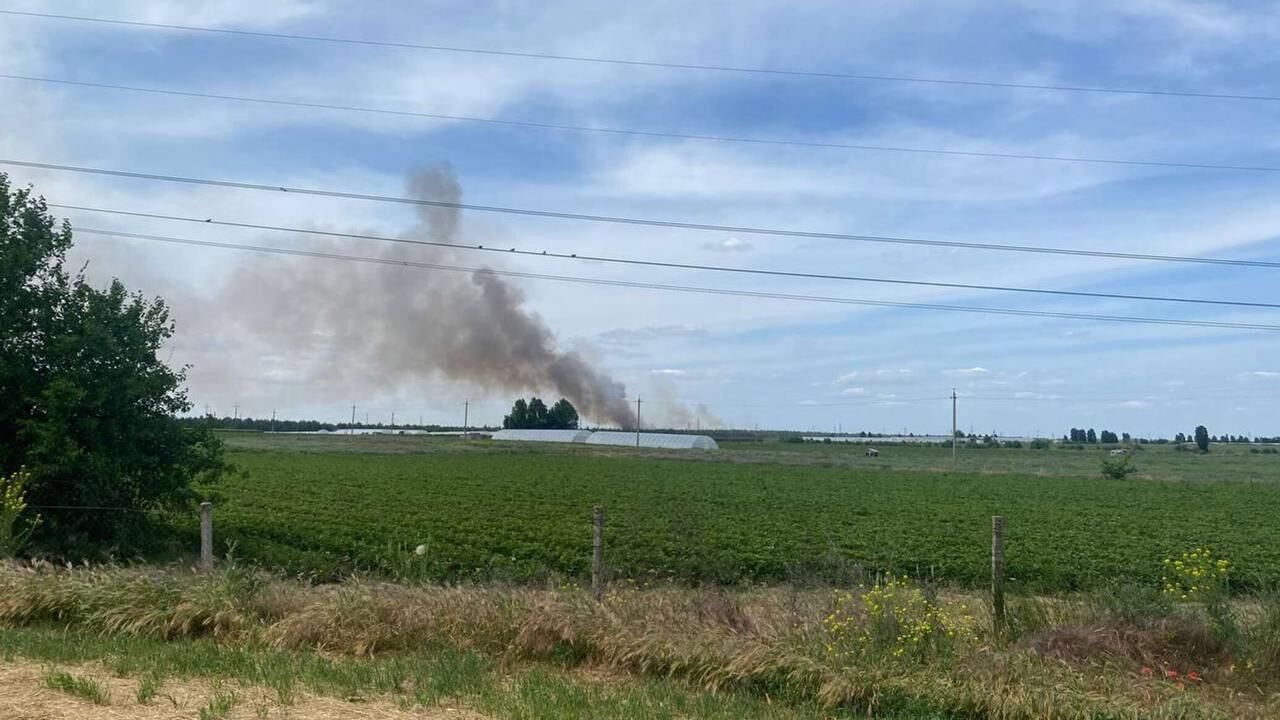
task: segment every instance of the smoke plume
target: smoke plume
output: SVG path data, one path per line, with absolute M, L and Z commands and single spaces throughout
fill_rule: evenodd
M 635 422 L 622 385 L 575 353 L 558 350 L 555 337 L 540 317 L 525 308 L 522 292 L 489 269 L 471 273 L 435 272 L 352 263 L 272 258 L 245 264 L 223 292 L 225 301 L 235 307 L 236 322 L 277 347 L 283 346 L 309 370 L 308 383 L 392 389 L 440 375 L 451 380 L 472 383 L 490 391 L 555 393 L 569 399 L 584 417 L 629 428 Z M 477 255 L 447 248 L 385 244 L 375 249 L 372 241 L 359 245 L 359 254 L 388 259 L 475 266 Z M 416 198 L 458 202 L 462 191 L 452 171 L 443 166 L 414 174 L 407 184 Z M 419 224 L 404 236 L 459 243 L 459 210 L 423 206 Z M 307 246 L 315 247 L 314 237 L 306 239 Z M 351 254 L 350 244 L 339 248 Z

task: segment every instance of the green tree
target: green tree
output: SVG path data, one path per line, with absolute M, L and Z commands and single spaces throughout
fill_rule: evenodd
M 1209 434 L 1206 427 L 1202 425 L 1195 427 L 1194 436 L 1195 442 L 1200 451 L 1203 453 L 1209 452 L 1209 447 L 1210 441 Z
M 1119 438 L 1114 432 L 1107 430 L 1103 430 L 1100 435 L 1100 441 L 1104 444 L 1115 444 L 1119 442 Z
M 548 414 L 548 427 L 558 429 L 577 429 L 579 424 L 579 416 L 575 407 L 566 399 L 562 398 L 553 405 Z
M 1087 432 L 1086 437 L 1088 443 L 1092 444 L 1097 443 L 1098 439 L 1097 435 L 1094 429 L 1090 428 Z
M 220 444 L 206 428 L 179 425 L 175 416 L 191 409 L 184 389 L 185 369 L 172 370 L 156 357 L 175 329 L 163 301 L 128 293 L 119 280 L 100 290 L 64 270 L 65 256 L 73 241 L 69 224 L 56 224 L 44 201 L 25 189 L 11 190 L 7 177 L 0 172 L 0 397 L 0 474 L 11 475 L 24 466 L 29 475 L 24 492 L 30 506 L 86 506 L 123 508 L 115 511 L 45 510 L 33 542 L 57 552 L 79 545 L 103 549 L 109 544 L 129 546 L 146 530 L 138 515 L 127 511 L 186 505 L 194 498 L 193 482 L 214 479 L 225 469 Z
M 565 399 L 561 399 L 549 410 L 543 400 L 537 397 L 532 397 L 527 401 L 522 398 L 515 401 L 511 414 L 504 417 L 503 427 L 509 429 L 576 429 L 579 422 L 578 413 L 571 403 Z
M 548 409 L 543 401 L 539 398 L 535 396 L 530 399 L 528 406 L 528 423 L 527 427 L 539 429 L 544 429 L 548 427 Z
M 527 402 L 522 398 L 516 400 L 513 406 L 511 414 L 504 417 L 503 424 L 503 429 L 521 429 L 531 427 L 528 423 L 529 411 Z

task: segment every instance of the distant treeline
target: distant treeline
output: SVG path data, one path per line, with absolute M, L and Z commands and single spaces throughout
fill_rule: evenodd
M 338 431 L 352 428 L 377 430 L 409 429 L 433 432 L 460 431 L 460 426 L 404 424 L 391 425 L 380 423 L 335 423 L 312 420 L 296 420 L 261 418 L 243 418 L 204 416 L 178 417 L 179 424 L 223 430 L 294 432 Z M 1177 433 L 1174 438 L 1132 438 L 1129 433 L 1117 434 L 1107 429 L 1097 433 L 1092 429 L 1073 428 L 1059 439 L 1060 443 L 1097 444 L 1155 444 L 1190 443 L 1195 440 L 1191 434 Z M 702 434 L 710 435 L 718 441 L 760 441 L 774 438 L 789 442 L 803 442 L 801 433 L 740 429 L 703 429 Z M 1280 437 L 1254 437 L 1227 434 L 1209 437 L 1212 443 L 1253 443 L 1280 444 Z M 982 435 L 958 432 L 957 436 L 969 444 L 1012 446 L 1017 441 L 1005 440 L 996 435 Z M 867 438 L 903 437 L 907 438 L 922 437 L 913 433 L 897 434 L 865 432 L 836 433 L 830 437 Z M 497 429 L 487 426 L 472 426 L 468 429 L 485 431 Z M 661 432 L 686 433 L 686 429 L 668 429 Z M 1036 447 L 1036 441 L 1028 441 L 1032 447 Z M 950 445 L 949 440 L 940 444 Z M 1046 448 L 1049 441 L 1044 440 Z
M 334 423 L 311 420 L 294 420 L 248 417 L 242 418 L 205 416 L 179 417 L 178 422 L 183 425 L 206 427 L 221 430 L 233 430 L 274 432 L 302 432 L 339 431 L 353 428 L 360 429 L 404 430 L 409 429 L 432 432 L 451 431 L 460 431 L 461 427 L 430 424 L 397 424 L 393 426 L 381 423 Z M 472 426 L 472 430 L 482 430 L 490 428 Z

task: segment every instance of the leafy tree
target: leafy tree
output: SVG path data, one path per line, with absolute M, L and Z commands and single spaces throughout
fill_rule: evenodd
M 529 423 L 529 416 L 528 403 L 522 398 L 515 400 L 511 414 L 504 417 L 503 424 L 503 429 L 521 429 L 531 427 Z
M 1180 432 L 1176 434 L 1174 441 L 1177 443 L 1182 443 L 1186 442 L 1186 435 Z
M 1086 437 L 1086 441 L 1091 444 L 1098 442 L 1098 438 L 1096 433 L 1094 429 L 1090 428 L 1087 432 Z
M 543 400 L 537 397 L 532 397 L 526 402 L 522 397 L 514 403 L 511 414 L 504 417 L 503 427 L 509 429 L 576 429 L 579 422 L 578 413 L 571 403 L 565 399 L 561 399 L 549 410 Z
M 1194 434 L 1195 442 L 1201 453 L 1205 453 L 1209 452 L 1209 448 L 1210 440 L 1208 432 L 1205 426 L 1201 425 L 1196 427 Z
M 579 415 L 573 405 L 566 399 L 562 398 L 553 405 L 548 414 L 548 426 L 552 428 L 563 429 L 577 429 L 579 424 Z
M 220 444 L 206 428 L 180 425 L 174 416 L 191 410 L 184 388 L 185 369 L 173 370 L 156 357 L 175 330 L 163 301 L 129 293 L 118 280 L 101 290 L 64 270 L 65 255 L 73 241 L 69 224 L 56 225 L 44 201 L 25 189 L 11 190 L 7 176 L 0 172 L 0 398 L 0 476 L 26 469 L 25 497 L 31 506 L 95 506 L 140 510 L 180 506 L 194 499 L 193 481 L 215 479 L 224 469 Z M 48 550 L 63 551 L 79 545 L 104 549 L 105 544 L 131 545 L 146 530 L 138 515 L 130 512 L 47 509 L 32 541 Z
M 1103 430 L 1100 436 L 1100 441 L 1105 444 L 1115 444 L 1119 442 L 1119 438 L 1114 432 L 1107 430 Z
M 532 397 L 529 402 L 528 409 L 528 427 L 544 429 L 548 427 L 548 409 L 543 401 L 537 397 Z
M 1130 443 L 1132 440 L 1131 434 L 1124 432 L 1121 437 L 1122 442 L 1126 443 Z

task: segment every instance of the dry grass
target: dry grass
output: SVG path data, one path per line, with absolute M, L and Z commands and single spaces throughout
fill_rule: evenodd
M 151 702 L 117 702 L 111 705 L 96 704 L 46 685 L 46 669 L 35 663 L 9 662 L 0 664 L 0 717 L 12 720 L 152 720 L 214 716 L 232 720 L 255 718 L 289 718 L 301 720 L 485 720 L 484 716 L 465 709 L 450 707 L 423 709 L 408 709 L 389 700 L 366 699 L 357 704 L 338 699 L 315 696 L 301 696 L 282 706 L 271 688 L 237 687 L 231 704 L 226 701 L 232 694 L 212 683 L 201 681 L 168 681 Z M 86 666 L 58 672 L 78 677 L 93 677 L 112 698 L 134 698 L 142 681 L 112 677 L 99 667 Z M 210 709 L 222 711 L 211 715 Z
M 366 656 L 440 646 L 473 650 L 514 661 L 545 660 L 600 670 L 677 677 L 707 689 L 748 688 L 773 696 L 819 698 L 827 705 L 891 712 L 923 711 L 989 718 L 1280 718 L 1280 702 L 1266 688 L 1275 686 L 1275 666 L 1230 669 L 1244 659 L 1215 635 L 1204 619 L 1184 611 L 1162 615 L 1136 605 L 1117 608 L 1070 598 L 1040 602 L 1011 610 L 1020 627 L 1008 644 L 984 636 L 947 656 L 914 661 L 872 656 L 852 661 L 826 653 L 823 620 L 834 608 L 830 591 L 778 588 L 737 592 L 685 589 L 619 590 L 599 604 L 577 589 L 410 587 L 357 580 L 315 588 L 233 568 L 207 576 L 173 570 L 105 568 L 73 570 L 8 566 L 0 570 L 0 626 L 50 624 L 99 632 L 164 638 L 207 637 L 238 646 L 313 650 L 335 655 Z M 1277 638 L 1276 612 L 1254 611 L 1242 638 Z M 1164 678 L 1167 669 L 1197 670 L 1204 680 L 1183 686 Z M 1273 646 L 1248 649 L 1257 658 L 1275 657 Z M 957 595 L 981 614 L 981 598 Z

